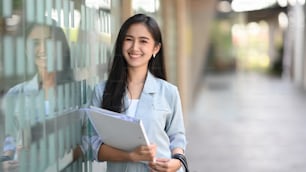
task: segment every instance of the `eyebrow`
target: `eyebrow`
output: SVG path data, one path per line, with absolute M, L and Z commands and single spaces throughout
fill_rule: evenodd
M 143 39 L 149 40 L 149 38 L 144 36 L 142 36 L 138 38 Z M 126 35 L 126 37 L 130 37 L 134 38 L 134 36 L 130 35 Z

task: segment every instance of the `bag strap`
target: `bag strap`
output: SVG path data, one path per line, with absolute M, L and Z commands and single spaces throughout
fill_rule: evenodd
M 184 154 L 177 153 L 177 154 L 172 155 L 172 158 L 180 160 L 180 161 L 183 165 L 185 169 L 185 172 L 189 172 L 189 170 L 187 160 Z

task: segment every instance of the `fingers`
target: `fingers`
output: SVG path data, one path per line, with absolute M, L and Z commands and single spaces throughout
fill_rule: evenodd
M 164 158 L 159 158 L 155 160 L 157 161 L 155 162 L 150 162 L 149 165 L 152 171 L 153 172 L 160 172 L 167 171 L 168 167 L 169 169 L 169 165 L 168 163 L 170 159 Z
M 181 164 L 177 162 L 177 160 L 165 158 L 157 158 L 155 163 L 153 162 L 149 162 L 149 165 L 152 171 L 155 172 L 162 172 L 177 171 L 181 166 Z
M 150 145 L 148 146 L 141 146 L 140 148 L 140 152 L 139 152 L 140 154 L 145 156 L 149 158 L 148 160 L 152 161 L 152 159 L 153 161 L 156 154 L 156 145 Z
M 154 153 L 155 155 L 156 151 L 156 145 L 154 144 L 146 146 L 140 146 L 140 150 L 145 151 L 149 151 L 150 153 Z
M 149 145 L 147 146 L 140 146 L 133 151 L 131 155 L 132 155 L 133 158 L 131 158 L 135 161 L 154 161 L 156 153 L 156 145 Z
M 156 165 L 151 167 L 150 167 L 152 172 L 162 172 L 166 170 L 167 169 L 161 166 Z
M 5 170 L 17 168 L 19 165 L 18 161 L 12 160 L 8 161 L 6 161 L 2 163 L 3 170 L 4 168 Z

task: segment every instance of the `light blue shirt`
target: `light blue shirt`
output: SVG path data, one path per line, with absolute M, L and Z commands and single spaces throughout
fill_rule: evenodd
M 37 95 L 39 92 L 38 76 L 36 74 L 31 80 L 18 84 L 11 88 L 9 90 L 6 94 L 4 98 L 4 104 L 2 105 L 5 112 L 6 118 L 5 116 L 6 124 L 5 131 L 6 137 L 4 143 L 3 152 L 10 151 L 15 151 L 16 149 L 16 141 L 21 143 L 20 133 L 19 131 L 21 127 L 20 125 L 26 121 L 20 121 L 16 114 L 21 114 L 23 117 L 24 109 L 20 106 L 29 107 L 30 101 L 29 99 Z M 9 107 L 8 102 L 10 102 L 10 104 L 14 104 L 15 108 L 13 110 L 8 108 Z M 22 93 L 23 97 L 19 97 Z M 26 98 L 31 97 L 28 99 Z
M 181 101 L 177 87 L 161 79 L 156 78 L 149 72 L 148 72 L 142 93 L 141 94 L 136 111 L 135 117 L 141 119 L 143 122 L 149 141 L 157 145 L 157 158 L 171 158 L 171 150 L 175 148 L 181 148 L 185 151 L 186 145 L 185 129 L 182 111 Z M 149 171 L 148 165 L 143 163 L 121 162 L 107 162 L 107 172 L 122 172 L 120 171 L 140 172 Z M 83 151 L 87 151 L 91 149 L 94 157 L 97 161 L 98 150 L 103 142 L 100 137 L 98 137 L 95 131 L 91 130 L 86 131 L 91 131 L 88 136 L 83 137 L 83 143 L 82 147 Z M 101 82 L 95 87 L 91 104 L 94 106 L 101 107 L 102 98 L 105 86 L 105 82 Z M 125 94 L 125 106 L 128 106 L 128 96 Z

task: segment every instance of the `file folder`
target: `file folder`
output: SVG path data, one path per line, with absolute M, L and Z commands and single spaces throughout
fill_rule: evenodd
M 132 117 L 119 113 L 104 109 L 96 107 L 91 106 L 88 108 L 82 108 L 86 113 L 94 128 L 98 134 L 102 139 L 103 142 L 108 145 L 115 148 L 126 151 L 132 151 L 137 147 L 141 145 L 149 145 L 149 141 L 146 134 L 142 121 L 139 119 Z

